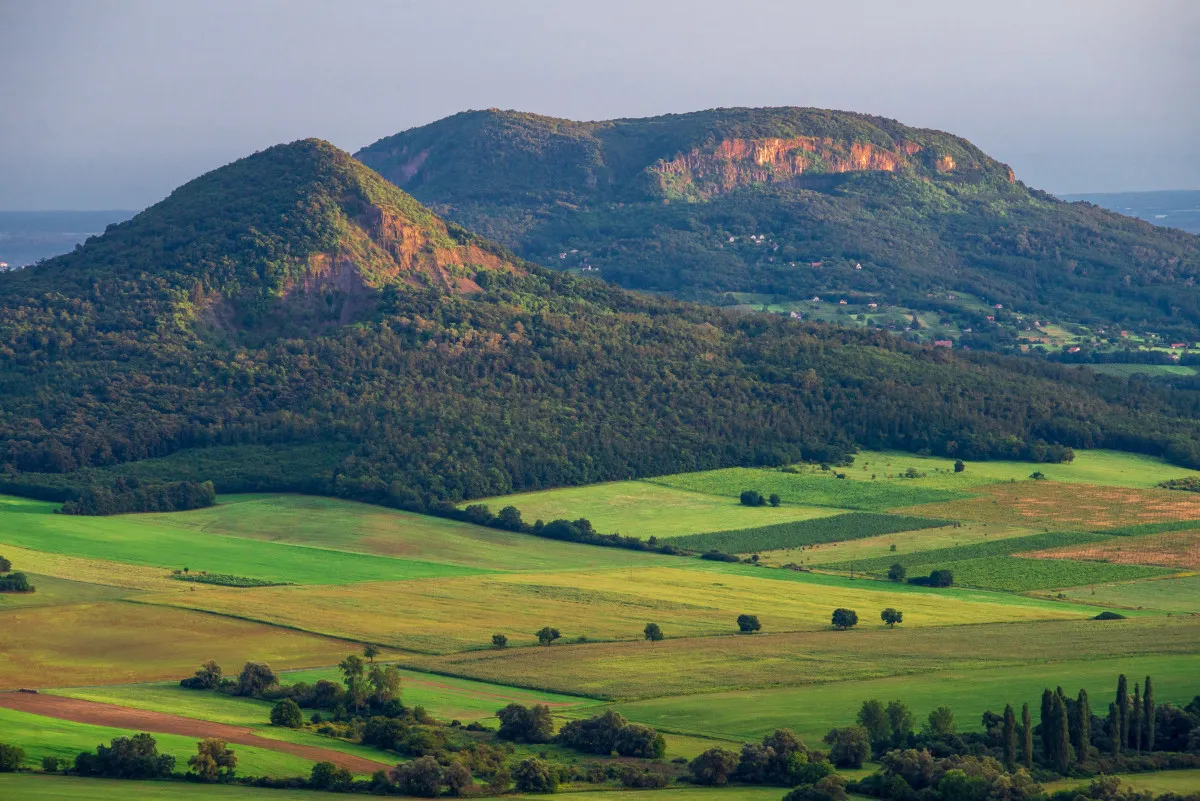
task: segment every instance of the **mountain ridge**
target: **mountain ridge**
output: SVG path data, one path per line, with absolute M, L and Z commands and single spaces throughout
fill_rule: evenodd
M 1185 464 L 1200 464 L 1197 394 L 1168 386 L 1139 388 L 1133 395 L 1106 377 L 985 355 L 962 356 L 902 341 L 887 334 L 811 325 L 769 315 L 744 314 L 642 294 L 519 261 L 497 246 L 448 222 L 328 144 L 307 140 L 262 151 L 190 182 L 166 200 L 62 257 L 0 277 L 0 485 L 59 498 L 144 468 L 161 480 L 214 480 L 218 492 L 247 489 L 316 492 L 422 510 L 436 501 L 735 465 L 777 465 L 804 459 L 839 461 L 859 446 L 922 450 L 969 459 L 1008 457 L 1061 460 L 1069 447 L 1116 447 L 1162 455 Z M 328 278 L 337 259 L 364 294 L 349 311 Z M 424 239 L 382 222 L 389 216 Z
M 740 292 L 797 300 L 834 293 L 861 307 L 871 303 L 937 311 L 953 318 L 961 329 L 974 331 L 971 347 L 1015 347 L 1015 339 L 980 336 L 992 328 L 980 310 L 962 304 L 963 295 L 1036 317 L 1094 326 L 1153 331 L 1169 337 L 1200 338 L 1200 238 L 1144 224 L 1085 204 L 1066 204 L 1019 181 L 1010 168 L 960 137 L 865 114 L 785 107 L 760 109 L 719 109 L 680 115 L 581 123 L 515 112 L 467 112 L 381 139 L 355 156 L 442 214 L 545 266 L 595 272 L 623 286 L 730 306 Z

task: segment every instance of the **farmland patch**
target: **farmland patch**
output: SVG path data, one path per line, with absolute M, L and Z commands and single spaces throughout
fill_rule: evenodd
M 671 544 L 694 550 L 706 551 L 714 549 L 728 553 L 748 553 L 767 550 L 792 548 L 823 543 L 844 541 L 877 536 L 882 534 L 947 526 L 951 521 L 920 517 L 857 512 L 815 519 L 740 530 L 707 533 L 671 538 Z

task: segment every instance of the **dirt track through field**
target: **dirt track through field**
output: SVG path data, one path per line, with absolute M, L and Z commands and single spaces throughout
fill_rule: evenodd
M 0 707 L 76 722 L 154 733 L 175 734 L 199 739 L 211 737 L 223 739 L 230 743 L 257 747 L 287 753 L 316 762 L 327 761 L 356 773 L 369 774 L 388 766 L 364 758 L 332 750 L 262 737 L 249 728 L 108 704 L 39 693 L 2 692 L 0 696 Z

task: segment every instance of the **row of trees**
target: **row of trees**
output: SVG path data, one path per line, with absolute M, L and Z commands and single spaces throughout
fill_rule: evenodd
M 0 592 L 35 592 L 35 586 L 29 583 L 28 578 L 23 572 L 12 572 L 12 564 L 10 560 L 0 555 Z
M 543 703 L 527 707 L 513 702 L 495 713 L 500 721 L 498 736 L 503 740 L 522 743 L 537 744 L 553 742 L 585 753 L 606 756 L 616 753 L 621 756 L 648 759 L 660 759 L 665 753 L 665 739 L 652 728 L 627 721 L 623 716 L 611 710 L 591 718 L 569 721 L 555 736 L 549 707 Z
M 88 487 L 81 491 L 75 499 L 66 501 L 59 510 L 61 514 L 76 515 L 109 515 L 142 512 L 162 512 L 183 511 L 211 506 L 217 501 L 213 481 L 183 481 L 142 485 L 134 479 L 119 478 L 114 487 Z
M 654 536 L 644 541 L 637 537 L 618 534 L 602 534 L 596 531 L 590 520 L 581 518 L 575 520 L 557 519 L 547 523 L 538 518 L 532 525 L 525 522 L 520 511 L 511 505 L 502 508 L 498 514 L 492 514 L 487 504 L 472 504 L 461 509 L 449 502 L 440 502 L 424 510 L 433 515 L 503 530 L 529 534 L 554 540 L 669 554 L 687 553 L 668 544 L 660 544 Z
M 752 507 L 760 507 L 769 504 L 773 507 L 778 507 L 781 503 L 781 499 L 779 495 L 775 493 L 771 493 L 768 497 L 764 497 L 761 493 L 755 490 L 746 490 L 741 492 L 740 497 L 740 504 Z
M 835 771 L 823 752 L 810 749 L 789 729 L 779 729 L 763 738 L 760 744 L 746 743 L 739 753 L 722 747 L 708 749 L 692 760 L 688 766 L 692 781 L 700 785 L 721 786 L 733 781 L 746 783 L 793 787 L 800 785 L 814 785 Z

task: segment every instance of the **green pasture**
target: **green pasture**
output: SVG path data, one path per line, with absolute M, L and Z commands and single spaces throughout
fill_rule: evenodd
M 739 554 L 866 538 L 891 533 L 950 525 L 951 521 L 920 517 L 861 512 L 850 513 L 747 529 L 696 534 L 670 538 L 671 543 L 687 549 L 703 551 L 714 550 Z
M 1114 694 L 1119 673 L 1138 680 L 1148 674 L 1153 677 L 1157 702 L 1187 703 L 1196 693 L 1195 677 L 1200 669 L 1200 653 L 1161 656 L 1137 656 L 936 672 L 859 681 L 845 681 L 816 685 L 670 697 L 618 704 L 614 708 L 630 719 L 668 731 L 754 740 L 778 727 L 790 727 L 809 743 L 817 743 L 830 728 L 852 724 L 864 699 L 905 700 L 920 723 L 933 708 L 947 705 L 954 711 L 959 730 L 980 730 L 983 711 L 1002 711 L 1005 704 L 1029 703 L 1035 718 L 1042 689 L 1060 685 L 1072 695 L 1080 688 L 1086 689 L 1096 709 L 1102 708 Z
M 303 790 L 283 790 L 224 785 L 203 785 L 180 782 L 158 782 L 91 779 L 68 776 L 47 776 L 36 774 L 0 774 L 0 796 L 33 801 L 127 801 L 134 798 L 144 801 L 202 801 L 226 799 L 251 799 L 255 801 L 315 801 L 345 799 L 347 795 Z M 608 790 L 579 792 L 590 801 L 777 801 L 781 796 L 780 788 L 738 786 L 718 788 L 685 787 L 661 790 Z M 504 797 L 518 801 L 532 801 L 546 796 L 509 795 Z
M 912 576 L 922 571 L 928 573 L 929 566 L 940 567 L 964 560 L 998 556 L 1099 542 L 1108 539 L 1104 534 L 1058 531 L 1037 533 L 1021 537 L 992 539 L 948 548 L 926 550 L 903 555 L 887 555 L 855 562 L 845 561 L 825 564 L 832 569 L 849 570 L 852 566 L 855 571 L 885 574 L 891 565 L 897 563 L 907 568 Z
M 1037 533 L 1030 529 L 1000 524 L 978 523 L 964 523 L 959 525 L 884 534 L 873 537 L 787 549 L 760 552 L 760 558 L 768 564 L 777 565 L 792 563 L 824 566 L 828 564 L 852 561 L 856 564 L 880 557 L 895 561 L 901 556 L 1026 536 Z
M 191 515 L 203 515 L 205 510 L 168 514 L 125 515 L 110 517 L 71 516 L 52 514 L 55 504 L 8 499 L 0 507 L 0 546 L 9 543 L 39 551 L 161 567 L 165 569 L 185 568 L 300 584 L 327 584 L 467 575 L 486 571 L 467 567 L 255 540 L 221 534 L 202 534 L 176 522 Z M 338 526 L 338 519 L 330 514 L 323 522 L 329 526 Z
M 72 761 L 81 751 L 94 751 L 97 745 L 108 744 L 114 737 L 134 735 L 137 731 L 82 723 L 0 708 L 0 729 L 6 742 L 18 745 L 26 752 L 26 766 L 39 768 L 43 756 L 55 756 Z M 308 775 L 313 763 L 300 757 L 263 748 L 236 744 L 232 746 L 238 757 L 237 772 L 242 775 L 264 775 L 281 776 Z M 176 735 L 153 733 L 159 752 L 175 755 L 177 770 L 187 771 L 186 760 L 196 753 L 196 738 Z
M 1070 600 L 1106 605 L 1116 609 L 1129 610 L 1153 609 L 1171 613 L 1200 614 L 1200 575 L 1192 575 L 1183 577 L 1154 578 L 1137 581 L 1127 581 L 1115 583 L 1096 584 L 1064 590 L 1063 594 Z
M 872 482 L 868 472 L 863 482 L 836 478 L 835 471 L 849 475 L 858 471 L 859 467 L 835 468 L 827 472 L 808 466 L 795 473 L 786 473 L 776 469 L 754 468 L 732 468 L 657 477 L 645 480 L 650 484 L 686 491 L 737 499 L 743 490 L 757 490 L 765 496 L 777 493 L 784 503 L 782 510 L 793 504 L 879 512 L 894 508 L 944 502 L 966 497 L 968 493 L 949 489 L 920 486 L 917 482 L 877 480 Z M 734 528 L 727 525 L 708 530 Z
M 1099 363 L 1080 365 L 1080 368 L 1103 374 L 1124 378 L 1128 378 L 1136 374 L 1142 374 L 1153 377 L 1194 376 L 1198 373 L 1195 368 L 1186 365 L 1143 364 L 1125 363 Z
M 1190 794 L 1200 790 L 1200 769 L 1185 769 L 1143 773 L 1115 774 L 1120 780 L 1120 789 L 1130 789 L 1141 792 Z M 1087 787 L 1093 780 L 1073 779 L 1064 779 L 1042 785 L 1048 792 Z
M 599 548 L 535 538 L 525 535 L 345 500 L 303 495 L 222 495 L 215 507 L 183 513 L 138 516 L 155 518 L 173 528 L 209 535 L 221 535 L 418 560 L 479 570 L 536 570 L 557 569 L 565 565 L 579 568 L 620 566 L 652 563 L 664 557 L 620 549 Z
M 36 591 L 29 593 L 0 593 L 0 612 L 8 609 L 39 606 L 51 606 L 65 604 L 113 600 L 125 597 L 134 592 L 128 589 L 75 581 L 24 571 Z M 21 570 L 20 563 L 14 565 L 14 570 Z M 0 544 L 0 556 L 4 555 L 3 546 Z
M 954 473 L 954 459 L 934 456 L 926 457 L 899 451 L 859 451 L 850 468 L 837 468 L 851 478 L 869 482 L 872 474 L 877 476 L 875 484 L 882 480 L 913 487 L 969 492 L 971 487 L 991 483 L 1026 480 L 1035 471 L 1040 471 L 1050 480 L 1072 483 L 1132 487 L 1153 487 L 1161 480 L 1191 476 L 1200 476 L 1200 472 L 1174 466 L 1158 458 L 1118 451 L 1097 449 L 1076 451 L 1073 462 L 1058 464 L 1002 460 L 992 461 L 967 461 L 963 473 Z M 919 478 L 900 478 L 910 467 L 926 476 Z
M 1086 586 L 1094 584 L 1173 574 L 1179 571 L 1165 568 L 1060 559 L 1037 559 L 1018 556 L 993 556 L 947 563 L 941 565 L 953 571 L 955 583 L 964 585 L 1019 593 L 1039 590 Z
M 588 518 L 600 533 L 619 533 L 647 539 L 651 536 L 662 538 L 705 532 L 757 527 L 819 517 L 832 514 L 831 510 L 797 505 L 752 507 L 743 506 L 737 499 L 741 489 L 731 499 L 728 493 L 706 493 L 686 487 L 674 488 L 662 484 L 656 479 L 653 483 L 638 481 L 615 482 L 526 493 L 474 501 L 487 504 L 494 513 L 509 505 L 519 508 L 525 521 Z

